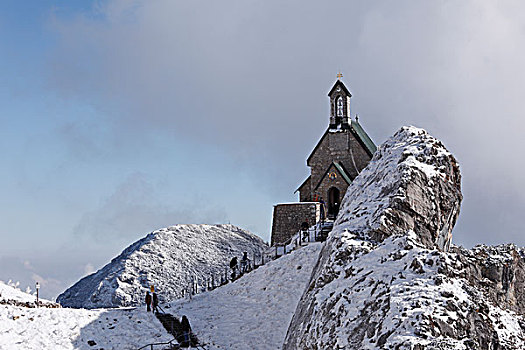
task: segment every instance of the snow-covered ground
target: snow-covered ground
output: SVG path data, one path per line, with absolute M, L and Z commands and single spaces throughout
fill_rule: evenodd
M 93 310 L 58 308 L 29 308 L 3 304 L 0 308 L 0 349 L 12 350 L 21 349 L 25 350 L 60 349 L 136 349 L 149 343 L 170 341 L 173 337 L 166 332 L 159 321 L 150 313 L 145 312 L 142 308 L 138 309 L 131 308 L 127 309 Z M 26 293 L 0 282 L 0 290 L 5 300 L 16 300 L 21 302 L 34 301 L 34 296 Z
M 258 349 L 281 349 L 288 326 L 301 296 L 306 287 L 319 254 L 321 243 L 314 243 L 271 262 L 244 276 L 238 280 L 208 293 L 198 295 L 191 300 L 182 300 L 172 303 L 169 312 L 179 316 L 187 315 L 194 331 L 202 342 L 206 343 L 208 349 Z
M 318 259 L 321 243 L 314 243 L 266 264 L 233 282 L 209 292 L 197 295 L 192 300 L 184 299 L 163 306 L 166 311 L 178 317 L 187 314 L 194 331 L 202 342 L 208 344 L 206 349 L 280 349 L 289 324 L 300 298 L 308 282 L 314 265 Z M 144 308 L 97 309 L 93 310 L 62 308 L 28 308 L 9 305 L 0 305 L 0 349 L 136 349 L 149 343 L 166 342 L 172 339 L 152 313 L 147 313 Z M 22 301 L 34 300 L 34 296 L 0 283 L 2 295 Z

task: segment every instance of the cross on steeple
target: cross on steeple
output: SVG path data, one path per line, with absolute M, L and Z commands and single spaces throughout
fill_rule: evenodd
M 340 71 L 337 75 L 337 79 L 340 80 L 340 78 L 344 77 L 343 76 L 343 75 Z

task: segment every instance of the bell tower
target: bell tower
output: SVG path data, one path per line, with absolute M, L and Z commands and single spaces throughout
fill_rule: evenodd
M 337 75 L 338 79 L 328 94 L 330 98 L 330 122 L 329 129 L 348 129 L 350 126 L 350 99 L 352 95 L 340 79 L 343 75 L 340 73 Z

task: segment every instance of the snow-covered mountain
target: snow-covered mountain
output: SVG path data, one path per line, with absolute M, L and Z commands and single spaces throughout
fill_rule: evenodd
M 300 301 L 289 328 L 283 349 L 517 349 L 525 349 L 525 293 L 524 251 L 512 245 L 493 247 L 480 246 L 470 250 L 451 246 L 451 232 L 459 213 L 461 197 L 459 168 L 455 159 L 440 142 L 421 129 L 404 127 L 379 147 L 371 162 L 348 188 L 333 230 L 323 248 L 307 288 Z
M 230 260 L 234 256 L 241 257 L 243 252 L 247 252 L 251 258 L 254 253 L 260 257 L 269 247 L 258 237 L 233 225 L 177 225 L 155 231 L 130 246 L 108 264 L 98 271 L 82 279 L 59 296 L 57 300 L 62 306 L 73 307 L 93 308 L 127 306 L 141 304 L 146 290 L 153 284 L 161 300 L 173 300 L 182 296 L 182 289 L 188 287 L 193 279 L 201 282 L 213 275 L 218 279 L 224 274 Z

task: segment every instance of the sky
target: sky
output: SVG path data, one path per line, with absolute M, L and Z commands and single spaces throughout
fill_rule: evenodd
M 0 3 L 0 234 L 0 279 L 18 281 L 23 288 L 39 280 L 43 297 L 53 298 L 77 280 L 103 266 L 130 244 L 155 229 L 181 223 L 233 223 L 269 240 L 273 204 L 298 200 L 293 192 L 309 173 L 305 161 L 329 123 L 328 94 L 339 71 L 352 94 L 351 111 L 378 146 L 403 125 L 420 126 L 444 142 L 460 163 L 464 198 L 453 241 L 462 245 L 513 243 L 525 247 L 521 218 L 525 208 L 525 188 L 522 182 L 525 167 L 523 127 L 525 84 L 525 4 L 519 1 L 306 1 L 231 1 L 112 0 L 100 1 L 43 0 L 28 2 L 5 0 Z

